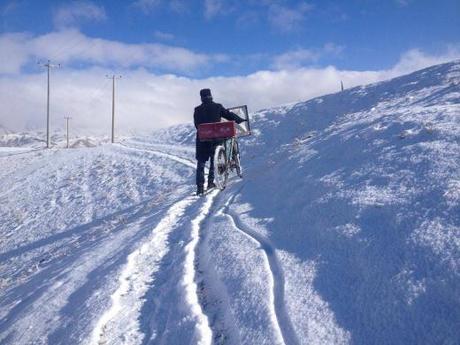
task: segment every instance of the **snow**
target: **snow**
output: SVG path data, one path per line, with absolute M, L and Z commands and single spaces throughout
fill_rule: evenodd
M 436 66 L 388 81 L 354 88 L 301 103 L 285 105 L 251 114 L 253 135 L 241 140 L 244 180 L 233 176 L 226 190 L 212 192 L 203 197 L 194 196 L 195 159 L 194 154 L 195 127 L 182 125 L 156 131 L 151 136 L 122 138 L 118 144 L 109 144 L 107 138 L 85 137 L 72 141 L 72 148 L 66 149 L 62 133 L 52 134 L 53 149 L 44 150 L 43 133 L 4 133 L 0 138 L 0 344 L 382 344 L 457 343 L 460 338 L 460 239 L 460 61 Z
M 95 344 L 108 342 L 113 344 L 129 342 L 131 344 L 141 344 L 143 339 L 140 331 L 139 316 L 143 303 L 143 297 L 148 289 L 151 277 L 160 267 L 159 263 L 161 259 L 166 253 L 168 249 L 167 238 L 169 233 L 184 213 L 186 207 L 190 205 L 193 200 L 189 198 L 177 203 L 169 210 L 167 214 L 152 232 L 150 238 L 137 249 L 128 256 L 127 262 L 119 276 L 119 282 L 117 290 L 111 296 L 111 307 L 102 315 L 93 331 L 93 338 L 91 343 Z

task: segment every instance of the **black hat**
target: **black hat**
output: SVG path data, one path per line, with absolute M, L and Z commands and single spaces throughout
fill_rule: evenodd
M 208 99 L 212 99 L 212 97 L 211 90 L 207 88 L 205 89 L 200 90 L 200 95 L 202 100 Z

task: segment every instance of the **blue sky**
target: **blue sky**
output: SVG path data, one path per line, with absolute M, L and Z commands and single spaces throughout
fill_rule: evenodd
M 81 124 L 88 125 L 108 110 L 104 100 L 111 88 L 104 83 L 105 74 L 124 74 L 120 82 L 119 109 L 126 112 L 126 120 L 132 128 L 142 127 L 155 128 L 188 121 L 200 88 L 212 87 L 217 100 L 227 105 L 248 104 L 252 110 L 303 100 L 337 91 L 341 80 L 347 87 L 379 81 L 407 73 L 431 65 L 460 58 L 460 0 L 364 0 L 342 1 L 246 0 L 140 0 L 110 1 L 2 0 L 0 5 L 0 102 L 4 105 L 0 112 L 0 125 L 12 128 L 32 128 L 42 126 L 41 113 L 37 112 L 43 105 L 44 69 L 37 64 L 48 59 L 61 64 L 61 68 L 53 71 L 54 83 L 60 86 L 54 92 L 54 108 L 57 113 L 72 112 Z
M 433 54 L 442 52 L 449 44 L 458 44 L 460 31 L 460 0 L 429 1 L 425 0 L 392 0 L 382 1 L 366 0 L 344 1 L 240 1 L 224 0 L 176 1 L 154 0 L 128 1 L 49 1 L 20 0 L 16 1 L 4 1 L 2 5 L 2 32 L 29 32 L 39 35 L 75 26 L 86 36 L 128 43 L 161 43 L 185 48 L 194 52 L 206 54 L 224 54 L 227 60 L 193 71 L 196 76 L 247 74 L 262 69 L 276 69 L 275 58 L 288 52 L 299 52 L 296 66 L 324 66 L 331 64 L 341 69 L 364 70 L 373 70 L 389 68 L 396 63 L 402 53 L 415 48 Z M 92 5 L 93 10 L 79 13 L 75 9 L 78 4 Z M 75 5 L 74 13 L 65 17 L 62 12 L 71 10 Z M 166 70 L 180 74 L 185 71 Z

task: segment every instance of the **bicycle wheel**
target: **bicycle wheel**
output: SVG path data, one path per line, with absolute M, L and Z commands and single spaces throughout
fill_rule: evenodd
M 214 173 L 215 183 L 218 188 L 223 190 L 226 186 L 228 175 L 228 170 L 227 159 L 225 149 L 222 145 L 216 147 L 214 155 Z
M 234 162 L 237 175 L 241 178 L 243 177 L 243 170 L 242 170 L 240 154 L 239 149 L 239 145 L 237 141 L 235 141 L 233 153 L 233 160 Z

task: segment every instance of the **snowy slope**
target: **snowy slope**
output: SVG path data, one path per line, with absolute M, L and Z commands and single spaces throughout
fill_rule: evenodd
M 403 77 L 253 114 L 254 135 L 242 141 L 245 179 L 233 178 L 229 189 L 200 198 L 194 196 L 194 128 L 188 124 L 155 132 L 147 138 L 131 138 L 113 146 L 91 138 L 89 148 L 38 150 L 35 144 L 0 149 L 0 239 L 0 344 L 454 344 L 460 339 L 459 240 L 460 212 L 460 61 L 432 67 Z
M 437 66 L 387 82 L 354 89 L 301 103 L 282 111 L 267 111 L 254 115 L 260 135 L 247 146 L 246 160 L 252 158 L 252 169 L 248 171 L 245 185 L 236 199 L 235 212 L 242 215 L 243 221 L 271 240 L 285 269 L 287 307 L 296 332 L 308 343 L 340 342 L 330 331 L 333 324 L 342 330 L 356 344 L 381 343 L 454 343 L 459 339 L 460 309 L 459 288 L 460 164 L 460 63 Z

